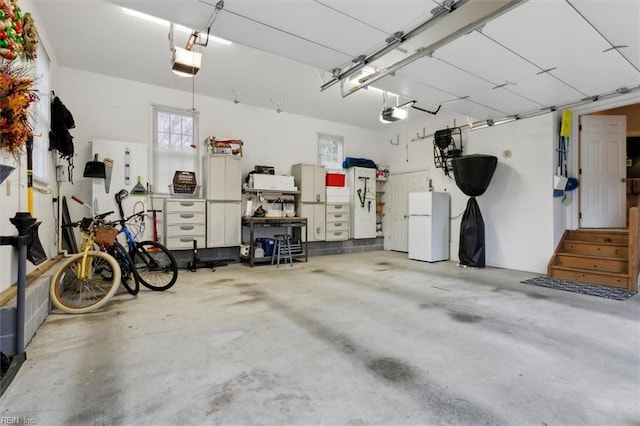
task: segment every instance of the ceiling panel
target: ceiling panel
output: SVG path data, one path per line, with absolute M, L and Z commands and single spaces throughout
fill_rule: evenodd
M 511 49 L 543 69 L 553 69 L 552 74 L 581 92 L 585 97 L 613 90 L 622 86 L 633 86 L 640 83 L 640 74 L 615 51 L 602 53 L 611 46 L 565 2 L 530 1 L 487 24 L 483 32 L 493 39 Z
M 493 89 L 495 84 L 479 78 L 435 58 L 423 58 L 398 71 L 398 75 L 413 79 L 440 90 L 453 94 L 458 98 L 468 96 L 471 100 L 501 112 L 505 115 L 512 115 L 538 108 L 538 105 L 524 98 L 502 89 Z
M 640 1 L 619 1 L 615 2 L 597 1 L 570 1 L 571 5 L 602 33 L 612 45 L 626 45 L 627 47 L 620 50 L 620 52 L 636 69 L 640 70 Z
M 251 20 L 253 25 L 265 24 L 270 27 L 280 29 L 290 37 L 297 36 L 318 44 L 336 49 L 350 56 L 355 57 L 370 48 L 372 44 L 384 39 L 388 36 L 382 31 L 314 1 L 281 1 L 275 2 L 236 0 L 227 0 L 221 17 L 231 14 L 238 14 Z M 293 52 L 294 56 L 299 52 Z
M 319 0 L 318 2 L 326 5 L 354 18 L 366 23 L 385 32 L 390 35 L 398 31 L 406 31 L 415 27 L 432 16 L 430 11 L 439 4 L 432 0 L 382 0 L 376 1 L 373 5 L 370 0 Z M 376 43 L 371 43 L 372 47 Z

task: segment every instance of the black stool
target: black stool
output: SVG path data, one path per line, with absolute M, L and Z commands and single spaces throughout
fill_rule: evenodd
M 274 236 L 275 240 L 271 262 L 272 266 L 275 262 L 278 268 L 282 259 L 286 264 L 287 260 L 292 266 L 291 240 L 291 236 L 287 234 L 276 234 Z

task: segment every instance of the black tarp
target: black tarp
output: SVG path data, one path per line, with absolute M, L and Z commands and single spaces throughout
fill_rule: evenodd
M 497 157 L 479 154 L 473 154 L 452 159 L 452 166 L 457 186 L 467 195 L 471 197 L 468 202 L 460 224 L 459 261 L 462 266 L 479 267 L 485 267 L 485 244 L 484 221 L 475 197 L 482 195 L 488 187 L 497 165 Z

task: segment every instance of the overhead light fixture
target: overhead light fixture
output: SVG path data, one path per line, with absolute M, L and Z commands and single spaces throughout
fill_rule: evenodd
M 168 29 L 171 23 L 169 21 L 147 14 L 134 10 L 122 6 L 122 12 L 127 15 L 149 22 L 162 26 Z M 215 36 L 209 34 L 207 37 L 207 40 L 222 45 L 229 46 L 233 43 L 231 41 Z M 194 30 L 178 24 L 174 24 L 175 30 L 189 35 L 191 36 L 193 34 Z
M 176 74 L 183 77 L 193 77 L 200 69 L 201 65 L 202 53 L 192 51 L 178 47 L 174 47 L 171 58 L 172 71 Z
M 386 107 L 381 111 L 380 116 L 380 121 L 384 123 L 390 123 L 406 119 L 408 114 L 406 109 L 398 107 Z

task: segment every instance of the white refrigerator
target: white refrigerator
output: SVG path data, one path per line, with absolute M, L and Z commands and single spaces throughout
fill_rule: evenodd
M 431 262 L 449 260 L 449 231 L 450 197 L 448 192 L 414 192 L 408 194 L 408 212 L 409 216 L 408 231 L 408 257 L 412 259 Z

